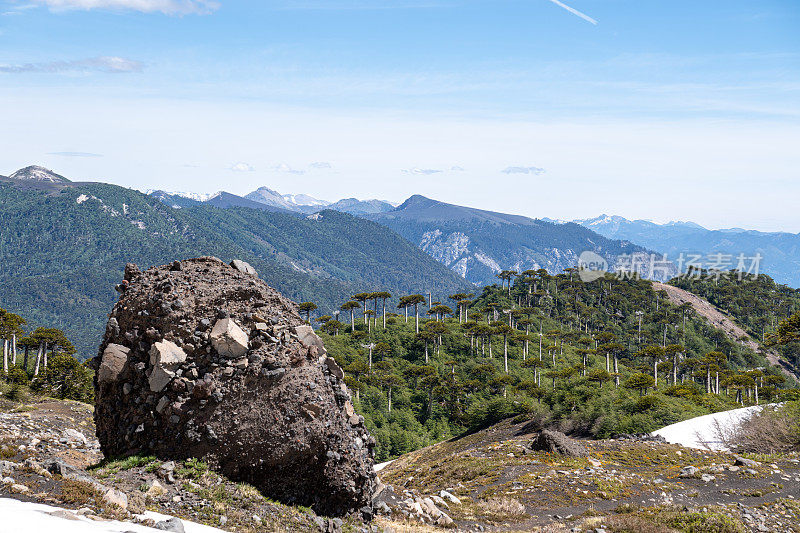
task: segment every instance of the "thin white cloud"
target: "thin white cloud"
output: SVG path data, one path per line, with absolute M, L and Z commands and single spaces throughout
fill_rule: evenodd
M 402 169 L 402 173 L 421 175 L 430 175 L 443 172 L 441 171 L 443 170 L 433 169 L 412 168 L 410 169 Z
M 318 169 L 331 169 L 332 165 L 328 162 L 314 162 L 309 165 L 311 168 Z
M 527 174 L 540 175 L 546 172 L 544 168 L 532 166 L 528 167 L 516 166 L 508 166 L 500 172 L 507 174 Z
M 305 174 L 305 171 L 295 169 L 284 163 L 279 164 L 281 165 L 277 165 L 271 168 L 271 170 L 278 172 L 286 173 L 290 174 L 299 175 Z
M 452 166 L 449 171 L 462 172 L 466 170 L 463 167 L 459 166 Z
M 251 172 L 255 170 L 255 168 L 249 164 L 242 162 L 238 162 L 230 167 L 230 170 L 237 172 Z
M 43 5 L 54 11 L 88 10 L 99 9 L 122 11 L 136 11 L 146 13 L 161 13 L 169 15 L 210 14 L 220 7 L 220 3 L 213 0 L 32 0 L 34 4 Z
M 8 65 L 0 64 L 0 73 L 51 73 L 74 72 L 88 72 L 92 71 L 108 73 L 124 73 L 141 72 L 145 65 L 139 61 L 113 56 L 99 56 L 95 57 L 77 60 L 44 62 L 40 63 L 30 63 L 14 65 Z
M 103 157 L 103 155 L 101 154 L 87 152 L 66 151 L 62 152 L 51 152 L 47 154 L 52 155 L 64 157 L 69 157 L 92 158 Z
M 558 0 L 548 0 L 551 2 L 561 7 L 594 25 L 598 25 L 598 21 L 579 11 L 563 3 Z

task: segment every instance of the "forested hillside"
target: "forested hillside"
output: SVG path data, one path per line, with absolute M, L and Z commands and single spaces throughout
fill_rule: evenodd
M 728 272 L 710 273 L 705 270 L 695 270 L 693 274 L 672 279 L 669 283 L 706 299 L 724 313 L 730 316 L 752 337 L 762 343 L 775 344 L 773 337 L 780 323 L 800 310 L 800 290 L 776 283 L 769 275 L 761 274 L 754 278 L 752 275 L 741 275 L 734 270 Z M 773 346 L 784 358 L 796 367 L 800 367 L 800 342 L 791 342 Z
M 314 300 L 324 310 L 359 288 L 386 289 L 398 292 L 440 290 L 443 294 L 465 288 L 466 283 L 440 264 L 391 231 L 375 223 L 330 210 L 311 217 L 241 208 L 200 207 L 191 209 L 175 209 L 136 191 L 106 184 L 71 184 L 34 188 L 19 182 L 1 181 L 0 192 L 0 305 L 25 316 L 31 324 L 48 324 L 65 330 L 75 343 L 80 357 L 93 356 L 108 312 L 117 296 L 112 287 L 120 281 L 125 263 L 132 262 L 145 267 L 196 256 L 215 255 L 227 261 L 238 257 L 251 263 L 268 283 L 295 300 Z
M 589 284 L 579 281 L 573 271 L 553 277 L 541 270 L 524 272 L 511 283 L 514 273 L 503 273 L 503 286 L 487 286 L 476 295 L 458 294 L 429 308 L 421 295 L 403 297 L 401 309 L 390 309 L 384 330 L 381 296 L 359 294 L 343 306 L 338 320 L 326 315 L 318 318 L 329 352 L 342 364 L 361 411 L 379 441 L 378 459 L 385 459 L 515 414 L 522 414 L 579 434 L 605 437 L 619 433 L 645 432 L 696 415 L 776 398 L 786 379 L 760 356 L 695 315 L 690 306 L 676 306 L 644 280 L 620 280 L 610 275 Z M 417 310 L 421 316 L 418 331 L 415 317 Z

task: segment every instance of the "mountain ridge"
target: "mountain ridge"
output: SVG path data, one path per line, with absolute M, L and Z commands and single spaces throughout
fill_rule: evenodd
M 800 287 L 800 234 L 785 232 L 767 232 L 737 228 L 718 229 L 712 230 L 692 222 L 673 222 L 661 224 L 643 220 L 629 220 L 620 216 L 601 215 L 597 217 L 573 221 L 611 239 L 623 239 L 657 251 L 674 260 L 689 254 L 700 254 L 705 258 L 709 255 L 719 253 L 732 256 L 732 263 L 722 270 L 736 267 L 737 258 L 741 253 L 749 258 L 761 255 L 760 271 L 767 273 L 780 283 L 790 284 L 795 287 Z

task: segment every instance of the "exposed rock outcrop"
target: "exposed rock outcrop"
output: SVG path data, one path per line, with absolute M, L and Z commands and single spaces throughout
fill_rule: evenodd
M 530 450 L 539 450 L 571 457 L 585 457 L 589 454 L 584 446 L 560 432 L 545 429 L 530 441 L 529 446 Z
M 98 357 L 94 361 L 97 372 L 95 423 L 104 455 L 154 454 L 162 458 L 200 458 L 228 477 L 253 484 L 266 495 L 285 502 L 311 506 L 318 512 L 336 516 L 358 511 L 367 516 L 375 483 L 372 456 L 374 440 L 363 427 L 363 419 L 353 412 L 341 369 L 326 353 L 322 341 L 301 319 L 294 304 L 240 265 L 230 266 L 213 257 L 182 261 L 140 272 L 134 265 L 127 265 L 119 301 L 112 311 Z

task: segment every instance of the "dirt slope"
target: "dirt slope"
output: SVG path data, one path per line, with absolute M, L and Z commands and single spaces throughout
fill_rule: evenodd
M 738 325 L 728 316 L 721 312 L 713 305 L 703 298 L 680 288 L 658 282 L 653 282 L 653 289 L 657 291 L 662 290 L 666 292 L 671 302 L 677 305 L 689 302 L 698 315 L 703 317 L 712 325 L 721 330 L 732 339 L 736 340 L 756 352 L 762 352 L 772 365 L 778 367 L 790 379 L 797 380 L 798 376 L 786 363 L 780 359 L 776 353 L 770 350 L 766 350 L 756 342 Z

